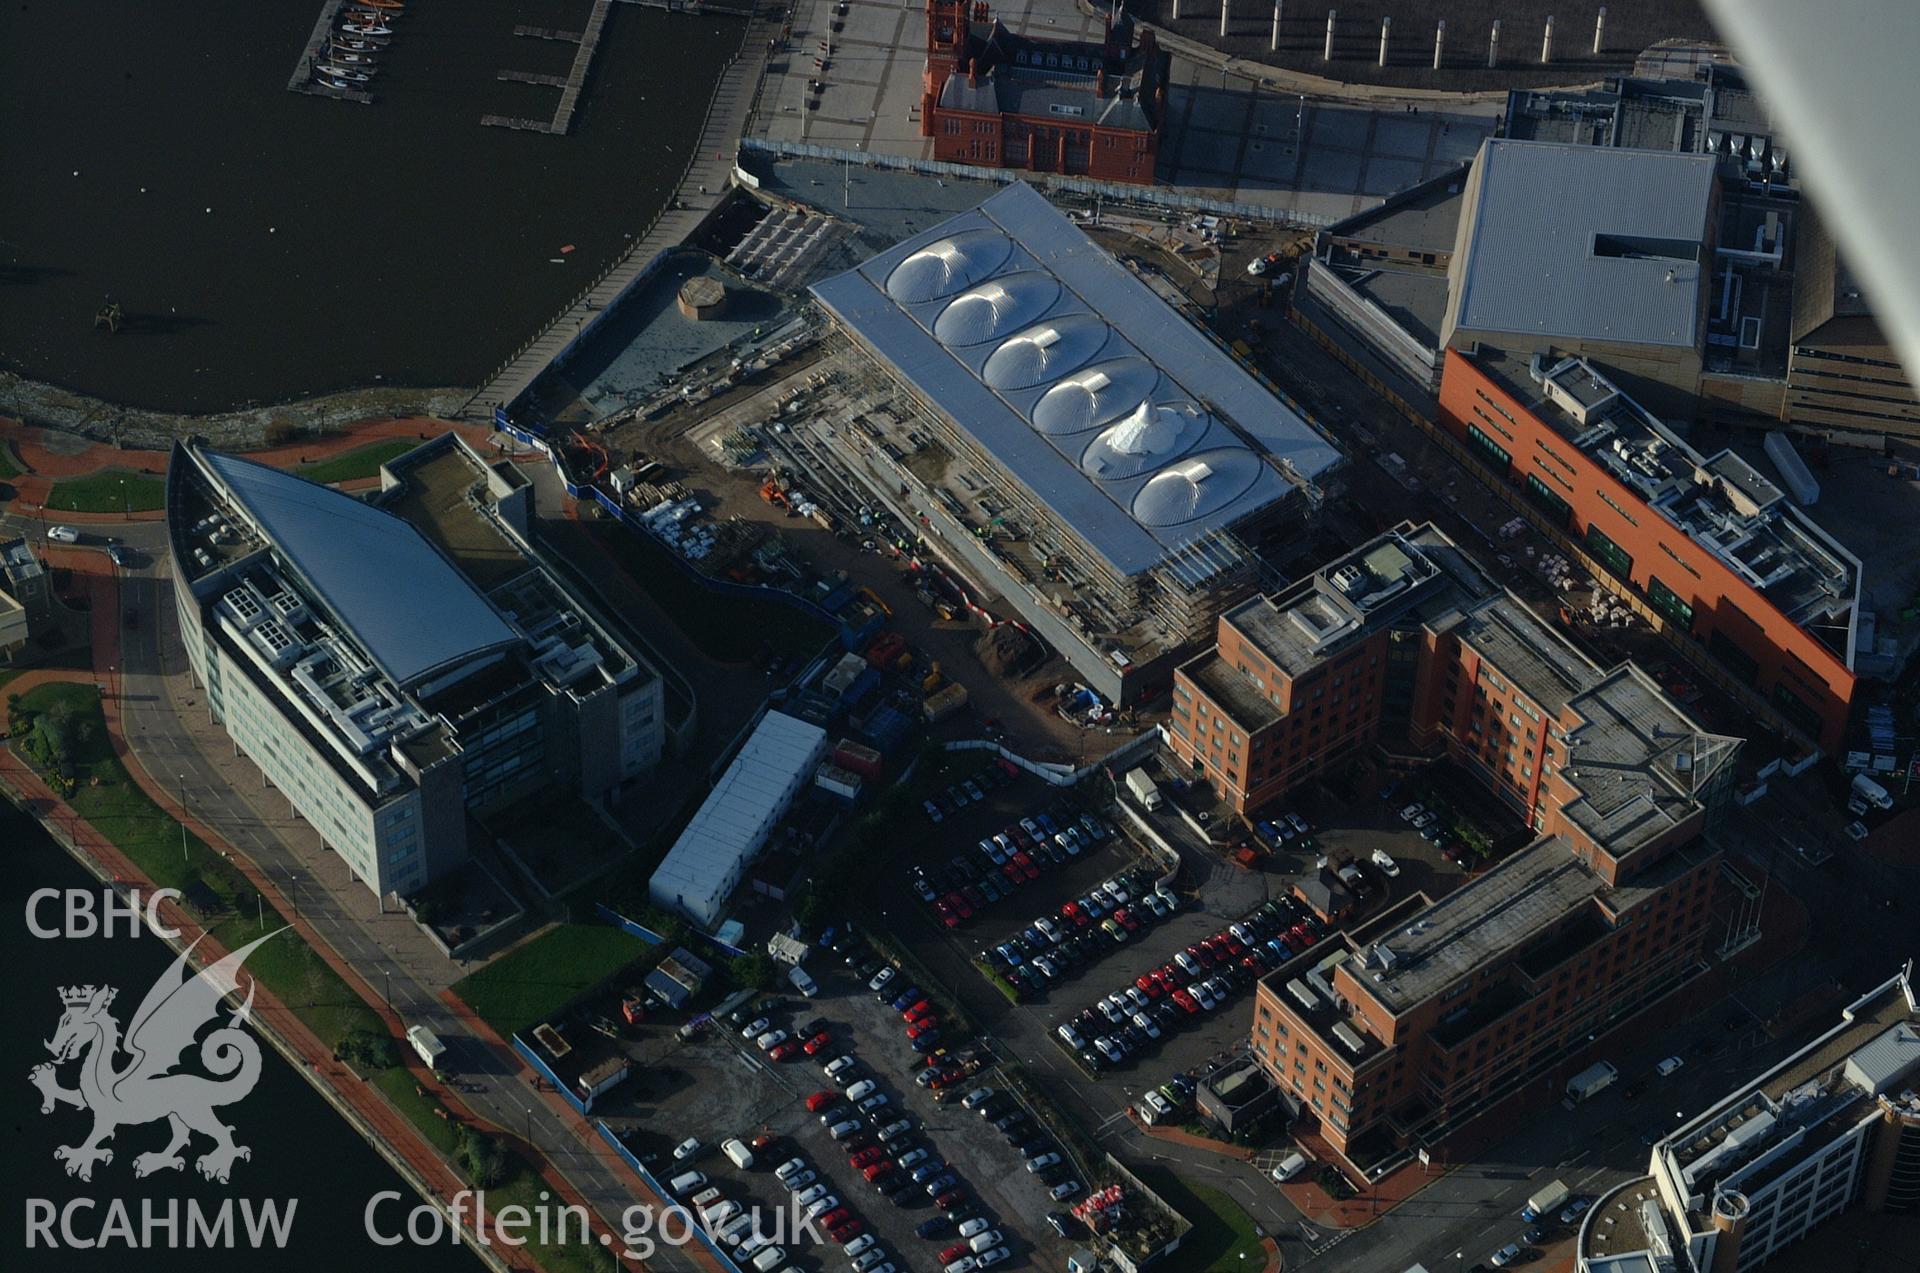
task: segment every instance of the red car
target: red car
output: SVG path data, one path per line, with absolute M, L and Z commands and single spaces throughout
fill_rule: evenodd
M 909 1039 L 916 1039 L 930 1031 L 938 1029 L 940 1021 L 937 1015 L 930 1015 L 907 1027 L 906 1034 Z
M 1186 989 L 1177 989 L 1172 992 L 1171 999 L 1188 1014 L 1196 1014 L 1200 1012 L 1200 1006 Z
M 789 1040 L 771 1049 L 768 1054 L 769 1058 L 777 1062 L 791 1061 L 802 1054 L 802 1047 L 797 1041 Z
M 849 1165 L 856 1169 L 862 1169 L 878 1161 L 885 1156 L 885 1151 L 877 1146 L 870 1146 L 849 1157 Z
M 807 1056 L 815 1056 L 832 1042 L 830 1032 L 822 1031 L 815 1034 L 804 1043 L 803 1050 Z
M 896 1170 L 895 1164 L 890 1160 L 883 1159 L 864 1168 L 863 1173 L 864 1178 L 870 1183 L 874 1183 Z
M 1166 990 L 1152 973 L 1139 976 L 1135 984 L 1150 1000 L 1159 998 Z
M 840 1095 L 836 1092 L 823 1090 L 815 1093 L 808 1097 L 805 1102 L 808 1112 L 818 1114 L 838 1101 Z
M 1017 865 L 1011 861 L 998 868 L 1008 888 L 1016 888 L 1026 883 L 1026 878 Z
M 965 1200 L 965 1192 L 957 1187 L 940 1195 L 935 1201 L 936 1207 L 942 1211 L 950 1210 Z
M 828 1229 L 828 1235 L 835 1244 L 843 1246 L 864 1230 L 864 1223 L 855 1217 L 842 1224 Z
M 962 1242 L 953 1245 L 941 1251 L 938 1258 L 939 1265 L 943 1266 L 956 1262 L 970 1253 L 969 1244 Z
M 930 1000 L 922 998 L 918 1000 L 902 1013 L 903 1019 L 909 1022 L 917 1021 L 933 1010 Z
M 1029 881 L 1037 879 L 1040 873 L 1039 869 L 1028 854 L 1024 852 L 1015 853 L 1012 859 L 1012 865 L 1016 865 L 1024 877 Z
M 833 1208 L 819 1217 L 817 1223 L 824 1229 L 830 1230 L 852 1220 L 852 1215 L 848 1208 L 843 1206 Z
M 966 1077 L 964 1073 L 957 1070 L 939 1072 L 929 1085 L 930 1088 L 937 1091 L 960 1081 Z
M 1128 908 L 1122 907 L 1114 912 L 1113 918 L 1129 933 L 1138 933 L 1140 926 L 1138 920 L 1133 916 Z
M 935 909 L 944 926 L 950 929 L 957 928 L 961 921 L 958 915 L 947 900 L 942 899 L 935 903 Z
M 1296 925 L 1289 933 L 1289 937 L 1301 947 L 1310 947 L 1318 940 L 1313 933 L 1303 925 Z
M 1088 926 L 1091 922 L 1090 918 L 1076 902 L 1067 902 L 1061 909 L 1060 913 L 1063 920 L 1071 922 L 1076 928 L 1082 928 Z

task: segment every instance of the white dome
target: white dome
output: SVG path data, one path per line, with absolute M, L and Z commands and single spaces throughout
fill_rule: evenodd
M 1218 448 L 1178 460 L 1147 481 L 1136 495 L 1131 509 L 1135 520 L 1149 527 L 1174 527 L 1218 512 L 1245 494 L 1259 478 L 1263 462 L 1251 452 L 1241 448 Z
M 1210 419 L 1197 406 L 1184 402 L 1157 404 L 1145 402 L 1100 433 L 1086 450 L 1080 467 L 1092 477 L 1107 481 L 1128 479 L 1162 467 L 1194 447 L 1206 432 Z
M 1096 364 L 1062 378 L 1031 408 L 1032 423 L 1042 434 L 1074 434 L 1105 424 L 1142 403 L 1159 381 L 1159 373 L 1147 360 L 1132 356 Z
M 980 344 L 1034 322 L 1052 306 L 1062 290 L 1057 280 L 1039 272 L 1025 271 L 1004 275 L 974 286 L 953 299 L 934 322 L 934 335 L 944 344 L 954 348 Z
M 935 242 L 909 255 L 894 268 L 885 284 L 888 295 L 898 304 L 911 305 L 946 297 L 990 276 L 1011 256 L 1012 244 L 1002 233 L 980 229 L 966 231 Z
M 1105 323 L 1089 314 L 1074 314 L 1042 322 L 1007 339 L 987 358 L 981 377 L 993 388 L 1004 391 L 1018 390 L 1049 383 L 1076 369 L 1095 356 L 1107 343 L 1109 330 Z

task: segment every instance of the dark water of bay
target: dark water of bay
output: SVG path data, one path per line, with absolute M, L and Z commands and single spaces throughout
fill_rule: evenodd
M 477 383 L 585 286 L 656 213 L 685 165 L 716 78 L 742 38 L 741 19 L 674 14 L 614 3 L 570 137 L 481 127 L 483 114 L 551 118 L 559 89 L 497 81 L 501 68 L 564 76 L 576 46 L 513 35 L 516 24 L 579 31 L 591 0 L 410 0 L 372 87 L 379 100 L 368 106 L 287 91 L 321 0 L 179 5 L 142 0 L 11 0 L 0 7 L 0 368 L 123 404 L 201 412 L 379 383 L 441 386 Z M 94 314 L 113 299 L 130 320 L 117 335 L 94 330 Z
M 374 1273 L 478 1273 L 484 1266 L 461 1245 L 377 1247 L 365 1234 L 362 1213 L 371 1194 L 397 1190 L 403 1198 L 378 1213 L 397 1222 L 418 1202 L 401 1178 L 264 1042 L 259 1084 L 243 1099 L 218 1111 L 253 1157 L 236 1164 L 230 1185 L 204 1181 L 190 1164 L 208 1142 L 198 1139 L 188 1152 L 188 1170 L 135 1179 L 132 1158 L 166 1143 L 165 1126 L 158 1123 L 121 1127 L 112 1143 L 115 1161 L 97 1168 L 90 1184 L 68 1177 L 53 1156 L 55 1146 L 79 1143 L 91 1116 L 64 1104 L 45 1116 L 27 1072 L 49 1057 L 43 1041 L 52 1036 L 61 1013 L 60 986 L 72 984 L 113 985 L 120 992 L 112 1010 L 124 1026 L 149 987 L 173 961 L 173 951 L 149 935 L 37 940 L 27 929 L 26 900 L 36 888 L 84 889 L 97 895 L 101 888 L 27 817 L 0 801 L 0 957 L 4 957 L 6 1029 L 0 1031 L 0 1179 L 8 1183 L 0 1199 L 0 1268 L 43 1273 L 335 1273 L 346 1268 Z M 27 1248 L 27 1200 L 43 1199 L 60 1209 L 79 1198 L 93 1199 L 95 1209 L 74 1211 L 77 1230 L 99 1236 L 110 1200 L 121 1199 L 138 1218 L 141 1200 L 196 1199 L 209 1210 L 227 1199 L 296 1201 L 288 1244 L 282 1249 L 129 1249 L 121 1245 L 91 1250 Z M 64 1086 L 74 1083 L 71 1064 L 61 1072 Z M 43 924 L 54 920 L 58 908 L 41 911 Z

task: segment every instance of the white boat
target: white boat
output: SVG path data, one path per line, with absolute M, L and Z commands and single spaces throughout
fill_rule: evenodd
M 368 74 L 352 68 L 329 64 L 322 64 L 315 69 L 319 74 L 354 83 L 363 83 L 368 82 L 370 78 Z
M 348 34 L 358 36 L 387 36 L 392 34 L 391 28 L 384 25 L 348 22 L 342 25 L 342 31 Z
M 330 39 L 331 48 L 368 53 L 374 52 L 386 47 L 390 42 L 383 38 L 335 37 Z
M 343 49 L 336 45 L 330 47 L 325 55 L 337 64 L 357 66 L 363 69 L 371 69 L 376 61 L 370 54 L 355 52 Z
M 316 71 L 316 79 L 322 86 L 332 89 L 345 91 L 351 89 L 352 85 L 333 76 Z

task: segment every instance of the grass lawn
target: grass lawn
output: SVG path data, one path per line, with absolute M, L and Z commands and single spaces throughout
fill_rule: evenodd
M 430 1094 L 423 1095 L 416 1090 L 416 1080 L 409 1070 L 400 1064 L 377 1073 L 371 1080 L 395 1108 L 405 1115 L 442 1154 L 451 1156 L 457 1145 L 452 1122 L 433 1112 L 444 1107 Z
M 454 991 L 502 1036 L 509 1036 L 538 1023 L 572 998 L 653 950 L 648 943 L 608 924 L 566 923 L 557 925 L 455 984 Z
M 421 445 L 418 438 L 392 438 L 369 444 L 320 461 L 298 467 L 293 470 L 297 475 L 315 482 L 327 484 L 377 476 L 381 465 Z
M 589 1235 L 585 1244 L 578 1240 L 581 1221 L 570 1215 L 563 1222 L 556 1211 L 553 1222 L 554 1237 L 563 1226 L 568 1242 L 540 1241 L 538 1224 L 520 1227 L 516 1232 L 527 1240 L 525 1249 L 533 1255 L 544 1273 L 614 1273 L 621 1267 L 609 1250 L 601 1246 Z M 516 1204 L 525 1208 L 529 1216 L 539 1216 L 544 1208 L 557 1208 L 562 1202 L 557 1198 L 541 1199 L 547 1192 L 546 1182 L 517 1155 L 513 1160 L 516 1170 L 506 1183 L 486 1188 L 486 1206 L 496 1215 L 503 1207 Z
M 51 489 L 46 506 L 48 510 L 102 513 L 158 510 L 164 506 L 164 478 L 123 470 L 108 470 L 97 474 L 56 482 Z
M 0 481 L 16 478 L 23 473 L 14 457 L 11 444 L 0 441 Z
M 1169 1273 L 1221 1273 L 1228 1270 L 1258 1270 L 1264 1267 L 1265 1256 L 1253 1221 L 1237 1202 L 1220 1190 L 1188 1182 L 1158 1164 L 1127 1165 L 1146 1185 L 1194 1225 L 1178 1249 L 1157 1266 Z
M 782 653 L 804 657 L 817 653 L 831 634 L 819 620 L 776 602 L 724 594 L 704 587 L 677 564 L 665 548 L 643 533 L 605 518 L 579 523 L 635 580 L 697 647 L 717 661 L 739 663 L 750 661 L 767 642 Z

